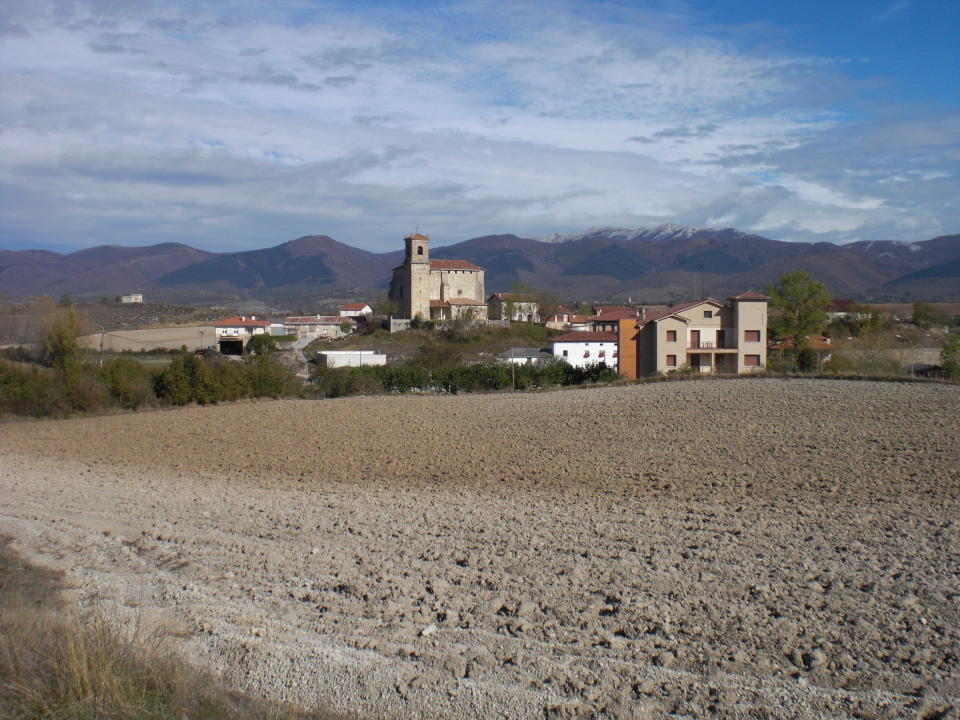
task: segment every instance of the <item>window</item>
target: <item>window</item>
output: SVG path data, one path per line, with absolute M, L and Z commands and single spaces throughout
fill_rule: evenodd
M 676 367 L 677 363 L 677 357 L 674 353 L 666 356 L 666 367 Z
M 677 330 L 666 330 L 666 342 L 677 342 Z
M 563 350 L 562 352 L 562 356 L 564 357 L 568 357 L 568 350 Z
M 705 310 L 704 312 L 703 310 L 703 316 L 705 319 L 709 319 L 713 317 L 713 312 L 709 310 Z
M 417 254 L 419 255 L 423 255 L 423 248 L 422 246 L 418 246 L 417 250 Z
M 744 367 L 760 367 L 760 355 L 756 354 L 744 355 Z
M 744 330 L 744 338 L 745 342 L 760 342 L 761 338 L 760 330 Z

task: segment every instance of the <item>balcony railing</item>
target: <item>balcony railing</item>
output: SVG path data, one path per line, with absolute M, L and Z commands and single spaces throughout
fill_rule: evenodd
M 722 342 L 708 341 L 700 341 L 697 343 L 691 342 L 688 346 L 687 350 L 712 350 L 723 349 L 736 350 L 738 346 L 732 341 L 726 340 Z

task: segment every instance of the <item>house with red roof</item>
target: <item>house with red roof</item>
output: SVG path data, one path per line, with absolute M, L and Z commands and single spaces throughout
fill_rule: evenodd
M 630 360 L 621 362 L 619 368 L 621 375 L 630 378 L 644 377 L 659 373 L 668 373 L 687 366 L 697 373 L 746 374 L 763 370 L 766 366 L 767 348 L 767 304 L 770 297 L 749 290 L 731 298 L 725 303 L 710 299 L 688 302 L 659 311 L 646 313 L 634 323 L 622 320 L 618 335 L 619 355 Z
M 368 303 L 360 302 L 344 303 L 339 309 L 339 317 L 346 317 L 359 318 L 364 316 L 368 317 L 373 314 L 373 309 Z
M 394 269 L 388 296 L 397 308 L 397 317 L 411 320 L 415 319 L 439 321 L 462 319 L 477 321 L 487 319 L 488 313 L 484 289 L 485 269 L 467 261 L 452 259 L 429 259 L 429 236 L 417 232 L 405 238 L 405 254 L 403 264 Z
M 608 367 L 616 370 L 618 366 L 618 334 L 613 332 L 587 331 L 573 331 L 550 339 L 552 354 L 558 359 L 566 362 L 575 367 L 584 368 L 593 365 L 604 364 Z
M 265 320 L 258 320 L 255 315 L 243 315 L 226 318 L 215 323 L 215 338 L 222 355 L 241 355 L 245 346 L 253 336 L 267 333 L 271 323 Z

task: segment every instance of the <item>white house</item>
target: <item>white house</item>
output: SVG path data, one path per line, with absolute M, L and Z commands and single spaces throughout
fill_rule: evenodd
M 369 304 L 361 302 L 356 302 L 352 303 L 346 303 L 339 308 L 339 317 L 352 317 L 369 316 L 373 314 L 372 308 Z
M 142 293 L 132 293 L 130 294 L 121 296 L 120 301 L 123 304 L 142 304 L 144 301 Z
M 618 337 L 616 333 L 595 331 L 573 331 L 551 339 L 551 346 L 553 355 L 575 367 L 584 368 L 588 366 L 603 363 L 608 367 L 616 370 L 618 366 Z
M 256 315 L 244 316 L 226 318 L 215 323 L 215 336 L 221 353 L 225 355 L 237 355 L 242 354 L 244 346 L 253 336 L 266 333 L 271 324 L 268 320 L 257 320 Z
M 347 367 L 358 367 L 378 365 L 386 365 L 386 355 L 377 353 L 372 350 L 340 350 L 336 351 L 318 351 L 317 356 L 318 362 L 330 368 Z

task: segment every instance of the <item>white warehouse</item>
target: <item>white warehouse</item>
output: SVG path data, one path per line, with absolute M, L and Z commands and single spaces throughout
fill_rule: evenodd
M 349 367 L 358 367 L 380 365 L 386 365 L 386 355 L 377 353 L 372 350 L 338 350 L 334 351 L 317 351 L 318 362 L 330 368 Z

